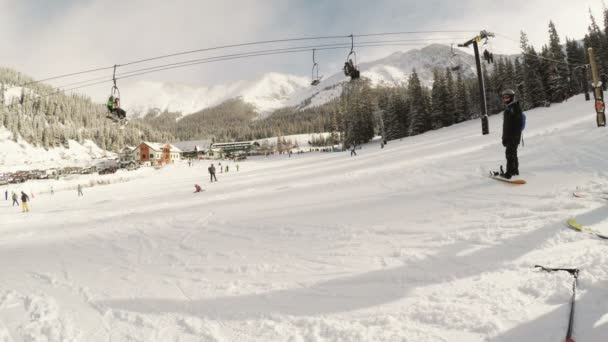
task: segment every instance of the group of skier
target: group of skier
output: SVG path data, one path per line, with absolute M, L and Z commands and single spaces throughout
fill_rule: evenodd
M 210 176 L 210 182 L 217 181 L 217 179 L 216 175 L 217 169 L 213 163 L 212 162 L 208 168 L 208 172 Z M 224 173 L 224 172 L 228 173 L 230 169 L 228 165 L 222 166 L 221 162 L 218 162 L 218 167 L 220 171 L 220 173 Z M 239 163 L 235 165 L 237 173 L 240 169 Z
M 23 191 L 21 191 L 21 200 L 22 212 L 29 212 L 29 207 L 28 202 L 30 201 L 30 197 Z M 16 192 L 12 191 L 11 197 L 12 201 L 12 206 L 14 207 L 15 205 L 19 207 L 20 205 L 19 200 L 19 196 Z M 8 200 L 8 189 L 6 189 L 5 192 L 5 200 L 9 201 Z
M 222 166 L 221 162 L 219 162 L 217 168 L 212 162 L 210 165 L 207 169 L 210 176 L 210 182 L 216 182 L 218 181 L 216 176 L 217 170 L 219 167 L 220 173 L 224 173 L 224 170 L 227 174 L 228 173 L 230 169 L 228 165 Z M 199 184 L 195 184 L 195 193 L 197 192 L 201 192 L 202 190 Z M 237 173 L 240 169 L 239 163 L 235 165 Z
M 29 207 L 30 197 L 28 194 L 23 191 L 21 191 L 19 196 L 16 192 L 12 191 L 11 196 L 12 206 L 22 206 L 22 212 L 28 212 L 30 211 Z M 82 184 L 77 184 L 77 192 L 79 197 L 84 196 L 83 192 L 83 188 Z M 7 202 L 9 198 L 8 193 L 8 189 L 5 189 L 5 199 Z M 51 184 L 50 190 L 50 194 L 54 196 L 54 189 Z M 21 199 L 21 203 L 19 203 L 19 198 Z M 33 197 L 33 192 L 32 195 Z

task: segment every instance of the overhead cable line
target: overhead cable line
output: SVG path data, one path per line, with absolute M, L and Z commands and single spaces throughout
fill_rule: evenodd
M 11 88 L 22 87 L 42 82 L 80 75 L 95 72 L 112 69 L 116 66 L 120 67 L 147 62 L 155 60 L 208 51 L 230 48 L 257 45 L 298 41 L 311 40 L 338 39 L 348 39 L 352 37 L 386 36 L 393 35 L 422 34 L 455 33 L 465 33 L 476 32 L 472 30 L 465 30 L 461 31 L 453 30 L 438 30 L 434 31 L 413 31 L 391 32 L 345 35 L 306 37 L 291 38 L 250 42 L 226 45 L 186 51 L 163 55 L 132 61 L 125 63 L 91 69 L 70 73 L 53 76 L 42 79 L 27 82 L 17 85 Z
M 116 80 L 124 79 L 151 73 L 185 67 L 222 61 L 252 57 L 273 55 L 304 52 L 310 52 L 313 48 L 317 50 L 325 50 L 348 49 L 352 46 L 349 42 L 342 44 L 325 44 L 320 47 L 312 46 L 308 46 L 279 49 L 265 50 L 236 54 L 219 56 L 168 64 L 136 70 L 129 71 L 117 74 Z M 71 83 L 60 86 L 57 91 L 24 100 L 24 102 L 30 102 L 71 91 L 88 87 L 113 81 L 109 76 L 104 76 L 95 78 Z M 382 42 L 391 42 L 389 41 L 369 41 L 354 45 L 359 48 L 370 47 L 405 46 L 422 46 L 427 45 L 420 43 L 393 43 L 387 44 Z M 86 82 L 87 84 L 69 88 L 64 87 L 81 84 Z M 3 108 L 10 107 L 6 103 Z
M 542 56 L 537 54 L 537 55 L 526 53 L 524 52 L 520 52 L 519 55 L 529 56 L 534 58 L 546 60 L 561 64 L 570 65 L 577 67 L 581 67 L 588 66 L 588 64 L 586 64 L 570 63 L 566 61 L 562 61 Z M 520 44 L 520 41 L 505 35 L 499 33 L 495 33 L 496 35 L 517 43 Z

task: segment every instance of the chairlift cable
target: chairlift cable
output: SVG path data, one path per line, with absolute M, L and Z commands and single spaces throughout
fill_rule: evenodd
M 29 102 L 75 90 L 76 90 L 112 81 L 138 76 L 151 73 L 196 65 L 243 58 L 291 53 L 308 52 L 313 48 L 318 51 L 323 50 L 352 49 L 355 47 L 359 48 L 370 47 L 405 46 L 423 46 L 427 44 L 419 43 L 396 43 L 387 44 L 382 41 L 375 42 L 373 41 L 367 41 L 356 45 L 347 43 L 333 44 L 327 44 L 315 47 L 314 46 L 294 47 L 290 48 L 266 50 L 236 54 L 212 57 L 201 59 L 181 62 L 135 70 L 114 74 L 112 78 L 103 77 L 99 77 L 87 80 L 75 82 L 61 86 L 59 88 L 88 82 L 97 81 L 79 86 L 65 89 L 27 99 L 23 102 Z M 5 104 L 2 108 L 7 108 L 11 104 Z
M 109 66 L 90 69 L 71 73 L 63 74 L 27 82 L 9 88 L 23 87 L 43 82 L 69 77 L 85 74 L 112 69 L 116 67 L 125 66 L 161 59 L 174 57 L 182 55 L 215 50 L 237 47 L 277 43 L 291 42 L 295 41 L 312 40 L 337 39 L 343 38 L 356 37 L 386 36 L 391 35 L 422 34 L 449 33 L 464 33 L 477 32 L 473 30 L 458 31 L 445 30 L 441 31 L 413 31 L 391 32 L 350 35 L 321 36 L 311 37 L 302 37 L 260 41 L 226 45 L 186 51 L 131 61 L 126 63 Z

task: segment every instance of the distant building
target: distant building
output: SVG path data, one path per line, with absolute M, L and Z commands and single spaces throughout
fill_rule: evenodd
M 205 156 L 211 145 L 211 141 L 207 140 L 197 140 L 195 141 L 188 141 L 176 142 L 172 144 L 178 148 L 182 151 L 181 156 L 182 159 L 201 159 Z
M 119 161 L 122 163 L 128 163 L 132 161 L 136 161 L 137 159 L 137 154 L 135 153 L 136 147 L 129 146 L 125 146 L 118 154 L 119 154 Z
M 247 155 L 249 154 L 260 146 L 258 142 L 252 141 L 245 141 L 243 142 L 214 143 L 210 147 L 208 153 L 208 157 L 215 159 L 233 158 L 241 155 Z
M 137 160 L 140 164 L 161 165 L 170 163 L 181 160 L 181 150 L 175 146 L 168 144 L 164 144 L 148 142 L 142 142 L 133 152 L 137 156 Z

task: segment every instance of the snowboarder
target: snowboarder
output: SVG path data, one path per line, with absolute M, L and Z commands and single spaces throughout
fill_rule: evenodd
M 229 171 L 229 165 L 226 165 L 225 172 L 228 173 Z
M 51 184 L 50 191 L 51 195 L 54 195 L 54 189 L 52 185 Z
M 22 191 L 21 194 L 22 208 L 22 212 L 29 212 L 29 207 L 28 205 L 29 197 L 26 193 Z
M 353 145 L 351 149 L 351 158 L 354 154 L 355 157 L 357 155 L 356 150 L 356 145 Z
M 220 170 L 220 173 L 223 173 L 223 168 L 221 162 L 220 163 L 219 161 L 218 166 Z
M 507 179 L 519 174 L 517 151 L 518 146 L 521 139 L 522 125 L 522 111 L 519 102 L 515 100 L 515 92 L 511 89 L 505 89 L 502 94 L 503 101 L 505 108 L 503 115 L 503 121 L 502 144 L 506 149 L 505 152 L 507 163 L 507 170 L 502 176 Z
M 16 206 L 15 205 L 19 206 L 18 197 L 18 196 L 13 190 L 12 195 L 12 199 L 13 201 L 12 206 Z
M 8 200 L 8 189 L 6 189 L 5 192 L 5 200 Z
M 238 172 L 240 168 L 238 163 L 237 165 L 236 163 L 236 168 L 237 172 Z
M 213 182 L 215 178 L 215 181 L 217 181 L 216 174 L 215 176 L 216 171 L 215 167 L 212 163 L 208 169 L 208 171 L 210 175 L 210 181 Z
M 201 185 L 196 184 L 194 185 L 195 189 L 195 193 L 201 192 L 202 190 L 200 186 Z
M 82 185 L 80 184 L 79 183 L 77 187 L 78 193 L 79 198 L 81 196 L 83 196 Z

